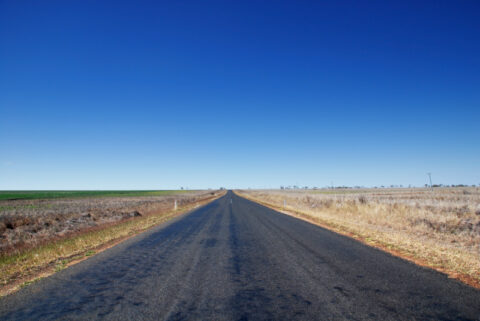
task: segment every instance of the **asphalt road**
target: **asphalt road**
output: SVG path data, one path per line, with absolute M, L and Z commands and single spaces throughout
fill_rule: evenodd
M 480 292 L 436 272 L 422 268 L 311 224 L 279 213 L 239 197 L 230 192 L 227 195 L 197 210 L 151 230 L 65 270 L 25 288 L 15 294 L 0 300 L 0 320 L 49 320 L 53 319 L 78 320 L 104 319 L 109 320 L 380 320 L 480 320 Z

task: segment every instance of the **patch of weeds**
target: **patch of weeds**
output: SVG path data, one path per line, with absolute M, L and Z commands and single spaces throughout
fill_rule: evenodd
M 55 272 L 58 272 L 66 268 L 66 266 L 68 262 L 67 260 L 64 260 L 60 261 L 60 262 L 56 264 L 55 268 Z
M 26 205 L 21 206 L 25 209 L 36 209 L 41 207 L 40 205 L 34 204 L 30 204 Z
M 20 205 L 14 206 L 10 205 L 0 206 L 0 211 L 18 210 L 25 209 L 34 209 L 47 208 L 51 208 L 52 206 L 52 204 L 47 204 L 43 205 L 37 204 L 28 204 L 24 205 Z
M 20 289 L 21 288 L 25 287 L 33 283 L 32 281 L 27 281 L 20 285 Z
M 367 204 L 368 201 L 366 197 L 362 195 L 362 196 L 359 197 L 358 200 L 361 204 Z
M 20 285 L 20 288 L 22 288 L 30 285 L 40 280 L 41 279 L 40 277 L 29 281 L 27 281 Z
M 90 250 L 86 252 L 85 255 L 87 257 L 95 254 L 95 251 L 91 250 Z

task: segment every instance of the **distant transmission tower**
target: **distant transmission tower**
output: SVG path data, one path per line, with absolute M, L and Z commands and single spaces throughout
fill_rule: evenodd
M 429 176 L 430 187 L 433 192 L 433 186 L 431 177 L 431 173 L 430 172 L 426 174 Z

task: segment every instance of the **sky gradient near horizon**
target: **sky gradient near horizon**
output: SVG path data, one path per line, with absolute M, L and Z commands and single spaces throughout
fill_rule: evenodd
M 314 186 L 345 185 L 377 186 L 396 184 L 423 186 L 428 180 L 426 173 L 431 171 L 434 184 L 480 184 L 480 1 L 236 1 L 0 1 L 0 189 L 136 189 L 215 188 L 269 188 L 284 185 Z

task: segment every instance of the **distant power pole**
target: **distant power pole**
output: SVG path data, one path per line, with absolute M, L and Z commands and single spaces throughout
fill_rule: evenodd
M 430 172 L 426 174 L 429 176 L 430 187 L 432 190 L 433 192 L 433 186 L 431 177 L 431 173 Z

